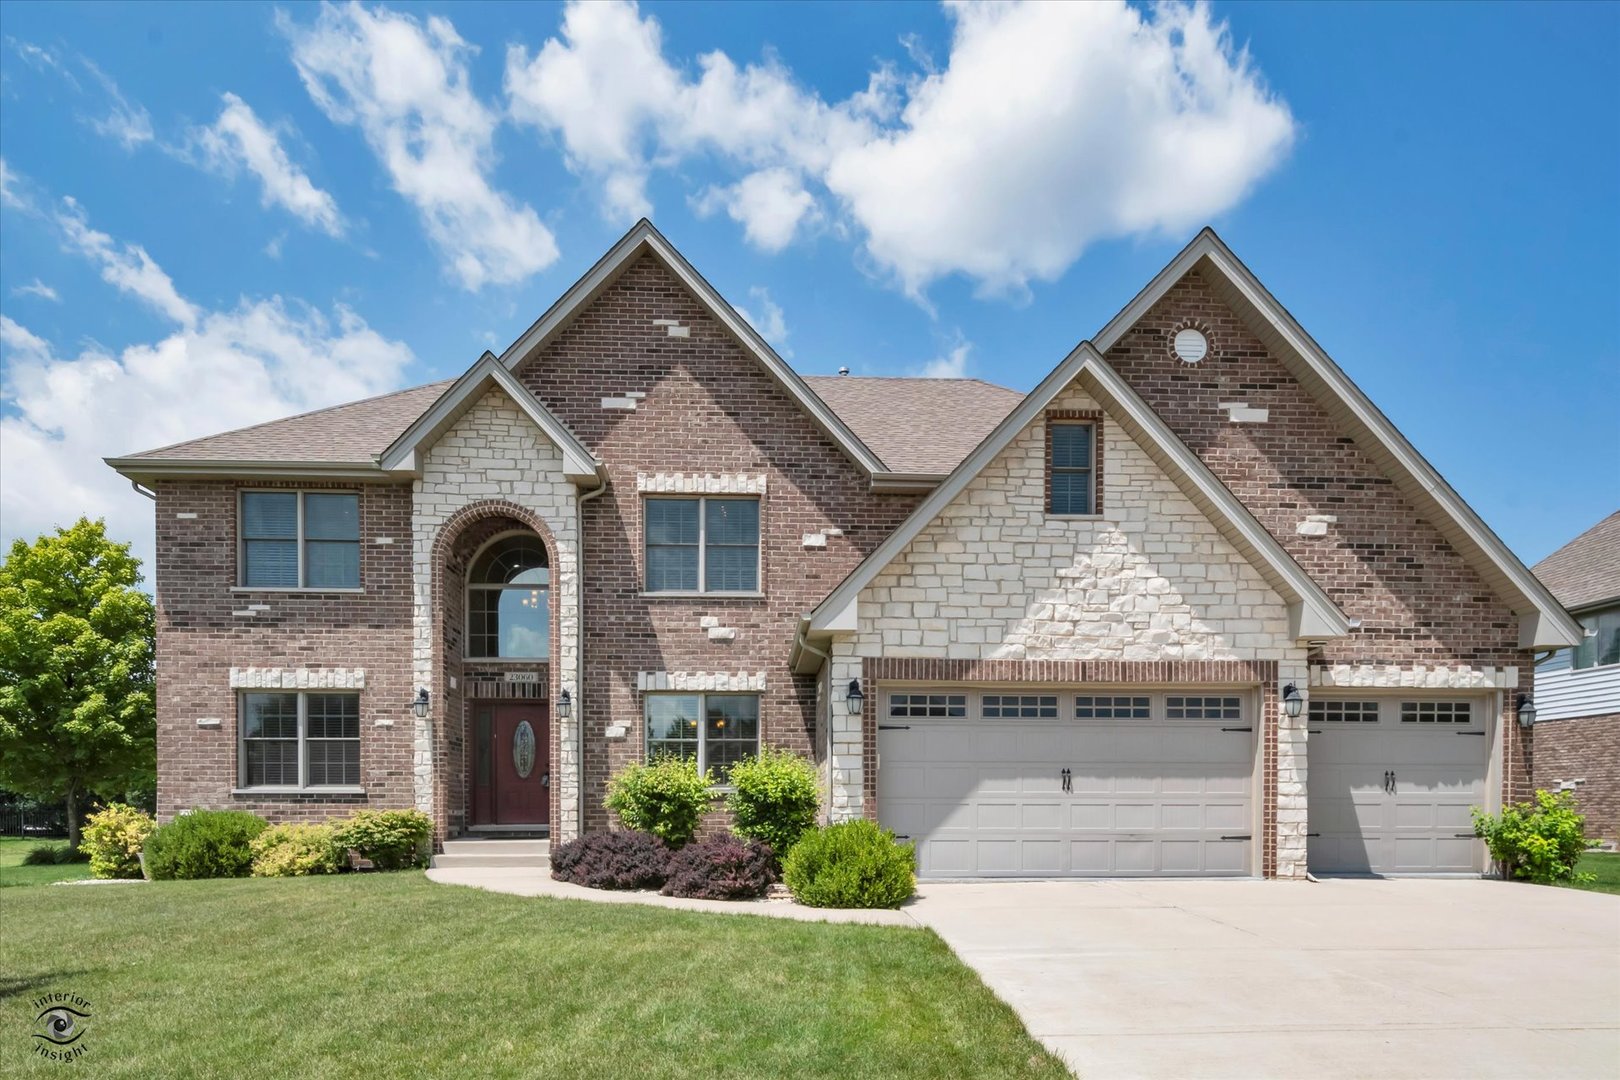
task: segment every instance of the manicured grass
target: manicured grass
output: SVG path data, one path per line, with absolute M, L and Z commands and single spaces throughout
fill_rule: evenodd
M 1577 866 L 1577 872 L 1590 873 L 1596 875 L 1596 880 L 1590 883 L 1567 883 L 1564 887 L 1615 894 L 1620 894 L 1620 853 L 1606 853 L 1590 852 L 1583 855 Z
M 65 845 L 67 841 L 59 839 L 0 837 L 0 888 L 16 886 L 34 885 L 90 877 L 90 871 L 86 862 L 53 865 L 23 866 L 23 859 L 31 848 L 44 843 Z
M 932 932 L 522 898 L 430 883 L 418 872 L 301 879 L 170 882 L 97 888 L 10 890 L 0 902 L 0 1006 L 8 1036 L 0 1040 L 0 1075 L 61 1074 L 62 1066 L 30 1055 L 31 1000 L 45 992 L 73 992 L 92 1002 L 79 1067 L 102 1077 L 270 1076 L 733 1077 L 1061 1077 L 1067 1073 Z

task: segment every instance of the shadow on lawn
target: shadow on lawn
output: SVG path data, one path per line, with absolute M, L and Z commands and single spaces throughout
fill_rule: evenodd
M 0 1000 L 25 994 L 33 990 L 89 973 L 87 968 L 73 971 L 50 972 L 28 977 L 0 979 Z

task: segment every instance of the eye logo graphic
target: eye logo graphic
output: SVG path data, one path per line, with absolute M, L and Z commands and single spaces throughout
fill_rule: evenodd
M 33 1003 L 38 1012 L 35 1018 L 34 1049 L 36 1054 L 57 1061 L 65 1062 L 74 1060 L 86 1052 L 87 1046 L 82 1040 L 87 1030 L 85 1022 L 92 1018 L 90 1002 L 78 995 L 57 993 L 43 996 Z

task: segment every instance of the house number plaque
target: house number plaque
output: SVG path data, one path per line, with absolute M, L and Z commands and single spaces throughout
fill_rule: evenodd
M 513 760 L 519 779 L 526 779 L 530 776 L 535 762 L 536 741 L 533 729 L 528 720 L 519 723 L 514 734 L 513 745 Z

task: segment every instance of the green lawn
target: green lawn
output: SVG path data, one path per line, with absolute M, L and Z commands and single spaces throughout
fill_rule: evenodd
M 1594 874 L 1597 878 L 1594 882 L 1582 884 L 1566 884 L 1565 887 L 1615 894 L 1620 894 L 1620 853 L 1608 853 L 1590 852 L 1583 855 L 1577 866 L 1577 871 Z
M 0 837 L 0 888 L 15 886 L 44 884 L 57 881 L 78 879 L 90 876 L 88 865 L 84 863 L 36 866 L 24 866 L 22 860 L 30 849 L 42 843 L 65 844 L 66 840 L 51 840 L 31 838 Z
M 100 1077 L 376 1076 L 701 1077 L 1062 1077 L 1064 1068 L 1027 1035 L 1018 1021 L 931 931 L 678 912 L 637 906 L 521 898 L 429 883 L 419 872 L 300 879 L 175 882 L 93 888 L 7 890 L 0 907 L 0 1075 L 60 1074 L 62 1066 L 32 1056 L 33 998 L 54 991 L 78 994 L 92 1003 L 79 1065 Z

